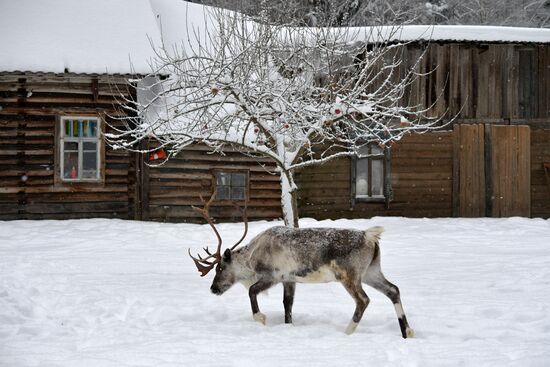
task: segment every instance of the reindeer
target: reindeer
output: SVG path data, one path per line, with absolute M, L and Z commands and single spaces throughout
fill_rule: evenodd
M 252 311 L 253 319 L 266 325 L 266 316 L 260 312 L 257 300 L 258 294 L 279 283 L 283 284 L 284 293 L 283 302 L 285 313 L 285 323 L 292 323 L 292 309 L 296 283 L 319 283 L 339 281 L 354 299 L 356 306 L 353 316 L 346 330 L 348 335 L 355 331 L 369 302 L 369 298 L 362 288 L 362 282 L 367 284 L 386 295 L 393 303 L 403 338 L 414 337 L 414 331 L 409 326 L 401 303 L 399 289 L 385 278 L 381 270 L 379 242 L 383 228 L 379 226 L 369 228 L 365 231 L 330 228 L 309 228 L 303 229 L 278 226 L 266 230 L 254 237 L 247 246 L 234 250 L 245 239 L 248 229 L 246 211 L 234 204 L 241 212 L 245 228 L 244 233 L 237 243 L 221 254 L 222 240 L 220 235 L 208 213 L 209 207 L 214 198 L 215 192 L 203 208 L 192 207 L 202 214 L 213 230 L 218 240 L 217 250 L 213 253 L 205 246 L 206 257 L 194 257 L 189 253 L 202 277 L 215 267 L 216 273 L 211 286 L 212 294 L 221 295 L 238 281 L 248 288 Z

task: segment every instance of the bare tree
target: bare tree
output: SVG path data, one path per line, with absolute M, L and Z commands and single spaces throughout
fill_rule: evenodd
M 457 25 L 486 25 L 536 27 L 550 27 L 550 0 L 385 0 L 371 0 L 367 1 L 349 0 L 269 0 L 194 0 L 195 2 L 222 7 L 243 12 L 252 16 L 257 16 L 263 12 L 267 12 L 270 20 L 282 24 L 300 24 L 312 26 L 325 26 L 329 25 L 342 26 L 390 25 L 402 24 Z
M 332 159 L 360 154 L 365 145 L 375 143 L 388 149 L 405 134 L 412 132 L 424 132 L 435 127 L 438 121 L 425 118 L 426 108 L 407 104 L 404 97 L 406 88 L 420 76 L 415 72 L 419 59 L 406 66 L 403 60 L 403 45 L 386 43 L 396 29 L 384 28 L 351 31 L 346 28 L 305 28 L 276 26 L 251 21 L 238 14 L 224 12 L 207 15 L 205 30 L 189 29 L 190 38 L 178 47 L 164 45 L 159 48 L 151 74 L 140 80 L 138 94 L 147 96 L 138 100 L 124 100 L 121 107 L 134 113 L 135 117 L 124 117 L 126 128 L 105 136 L 110 144 L 127 149 L 135 149 L 137 143 L 145 139 L 154 139 L 173 156 L 190 144 L 201 143 L 208 145 L 215 152 L 223 152 L 224 147 L 231 146 L 247 154 L 269 157 L 277 166 L 280 173 L 283 212 L 286 225 L 298 225 L 294 171 L 307 166 L 322 164 Z M 166 75 L 166 79 L 160 80 L 157 75 Z

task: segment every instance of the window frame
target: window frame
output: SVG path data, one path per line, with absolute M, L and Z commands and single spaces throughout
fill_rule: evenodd
M 91 185 L 96 186 L 105 182 L 105 145 L 103 141 L 102 136 L 104 126 L 104 122 L 102 118 L 96 114 L 63 114 L 56 117 L 55 142 L 56 147 L 55 150 L 56 155 L 55 160 L 56 164 L 54 184 L 58 186 L 69 185 Z M 92 142 L 96 143 L 97 149 L 96 155 L 97 169 L 97 175 L 93 178 L 65 178 L 63 174 L 64 170 L 64 155 L 65 149 L 64 142 L 78 142 L 78 155 L 79 175 L 82 175 L 82 168 L 84 155 L 84 151 L 83 147 L 85 142 Z M 95 120 L 96 124 L 96 137 L 65 137 L 65 121 L 70 120 L 80 120 Z
M 244 174 L 245 176 L 245 182 L 244 199 L 219 199 L 216 194 L 215 202 L 224 202 L 228 203 L 232 202 L 241 203 L 248 203 L 250 199 L 250 170 L 228 169 L 216 169 L 211 172 L 213 177 L 212 179 L 213 185 L 212 183 L 213 191 L 217 193 L 218 184 L 217 182 L 218 174 L 223 173 L 227 173 L 231 174 L 235 173 Z M 229 187 L 233 187 L 230 184 Z
M 353 208 L 357 202 L 385 203 L 386 207 L 389 207 L 389 203 L 393 198 L 393 194 L 391 186 L 391 149 L 385 146 L 380 154 L 367 157 L 361 158 L 356 155 L 352 156 L 351 163 L 351 203 Z M 357 195 L 357 177 L 358 165 L 365 159 L 367 163 L 367 172 L 369 178 L 368 183 L 368 191 L 372 192 L 372 166 L 371 162 L 374 160 L 378 160 L 382 161 L 382 189 L 383 195 L 370 196 L 366 195 Z M 368 143 L 369 153 L 370 155 L 371 147 L 377 143 Z

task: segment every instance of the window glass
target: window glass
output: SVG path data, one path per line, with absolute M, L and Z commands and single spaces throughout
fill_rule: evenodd
M 230 194 L 230 187 L 228 186 L 217 186 L 217 190 L 216 197 L 218 200 L 227 200 L 231 199 Z
M 232 173 L 231 176 L 231 185 L 234 186 L 239 186 L 243 187 L 246 186 L 246 175 L 243 173 Z
M 383 197 L 384 192 L 383 191 L 383 181 L 384 171 L 383 162 L 380 158 L 371 160 L 372 168 L 372 196 L 374 197 L 379 196 Z
M 74 120 L 72 122 L 72 137 L 79 137 L 79 126 L 78 121 Z
M 356 168 L 356 195 L 364 196 L 368 195 L 368 159 L 364 158 L 365 159 L 357 159 Z
M 95 152 L 83 152 L 82 173 L 82 178 L 97 178 L 97 153 Z
M 243 187 L 232 187 L 231 192 L 231 199 L 234 200 L 244 200 L 245 198 L 245 188 Z
M 65 136 L 72 136 L 72 121 L 70 120 L 65 120 L 65 126 L 64 133 L 65 131 Z
M 90 136 L 89 131 L 89 121 L 87 120 L 83 120 L 82 123 L 82 136 L 84 137 L 88 137 Z
M 231 184 L 230 179 L 231 181 L 231 175 L 228 173 L 223 172 L 219 172 L 217 175 L 217 185 L 229 185 Z
M 77 179 L 79 175 L 78 174 L 78 152 L 69 152 L 65 151 L 63 159 L 64 159 L 64 165 L 63 178 L 72 179 Z
M 247 173 L 231 172 L 216 172 L 216 178 L 217 192 L 216 196 L 218 200 L 246 200 Z
M 64 142 L 64 150 L 67 151 L 74 151 L 78 152 L 78 142 Z
M 90 137 L 96 137 L 97 135 L 97 122 L 95 121 L 89 121 L 89 131 Z
M 383 160 L 384 150 L 376 144 L 370 144 L 360 148 L 358 154 L 360 156 L 369 155 L 364 158 L 357 158 L 355 161 L 355 193 L 356 197 L 365 198 L 384 198 L 384 158 Z
M 86 151 L 97 151 L 97 143 L 95 142 L 83 142 L 83 150 Z

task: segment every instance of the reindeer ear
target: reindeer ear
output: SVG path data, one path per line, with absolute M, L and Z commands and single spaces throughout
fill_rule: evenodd
M 228 247 L 228 249 L 226 249 L 223 255 L 223 258 L 224 262 L 230 262 L 231 260 L 231 251 Z

